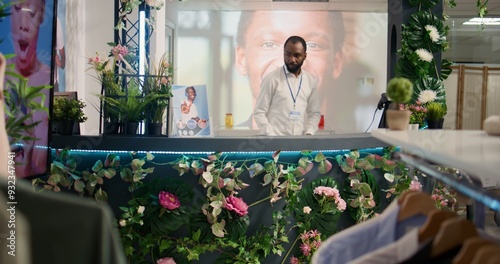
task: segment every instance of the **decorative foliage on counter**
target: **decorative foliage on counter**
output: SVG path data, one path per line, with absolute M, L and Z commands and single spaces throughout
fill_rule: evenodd
M 297 164 L 293 164 L 279 161 L 280 151 L 276 151 L 270 159 L 230 160 L 221 153 L 216 153 L 205 158 L 184 156 L 171 163 L 182 177 L 197 176 L 199 185 L 203 188 L 203 196 L 195 201 L 184 198 L 189 197 L 179 186 L 183 185 L 181 178 L 166 177 L 148 182 L 142 187 L 134 192 L 134 198 L 129 203 L 129 207 L 122 207 L 123 214 L 119 223 L 127 254 L 133 263 L 142 260 L 149 255 L 154 260 L 170 256 L 177 263 L 184 263 L 199 259 L 202 255 L 210 253 L 219 253 L 217 263 L 259 263 L 271 254 L 283 255 L 285 260 L 291 256 L 292 263 L 308 263 L 321 241 L 338 232 L 337 223 L 341 213 L 348 209 L 363 212 L 357 216 L 363 216 L 357 222 L 363 221 L 374 215 L 375 197 L 371 190 L 378 190 L 376 184 L 368 170 L 394 167 L 393 162 L 372 153 L 361 159 L 358 151 L 334 158 L 310 151 L 302 151 L 302 155 Z M 284 200 L 285 204 L 282 208 L 277 207 L 273 214 L 273 223 L 268 226 L 261 226 L 255 234 L 249 234 L 248 228 L 254 217 L 250 212 L 250 208 L 265 201 L 275 206 L 279 200 Z M 348 200 L 332 177 L 320 177 L 303 186 L 306 175 L 316 166 L 320 174 L 328 173 L 333 167 L 331 160 L 337 160 L 345 172 L 350 174 L 351 185 L 346 185 L 345 190 L 351 189 Z M 269 188 L 269 196 L 250 205 L 241 196 L 249 185 L 256 183 Z M 162 193 L 168 193 L 168 201 L 179 201 L 179 206 L 170 211 L 157 202 L 158 196 Z M 173 235 L 185 225 L 187 234 L 180 238 Z M 286 250 L 284 245 L 293 239 L 291 250 Z M 286 218 L 293 215 L 296 220 L 293 224 Z M 289 237 L 293 229 L 301 235 Z M 363 179 L 372 180 L 368 185 Z M 188 216 L 182 212 L 190 212 Z
M 336 159 L 341 168 L 344 172 L 349 174 L 346 180 L 347 182 L 346 187 L 344 190 L 349 201 L 349 211 L 351 215 L 358 223 L 363 222 L 377 215 L 376 212 L 376 201 L 380 201 L 378 191 L 378 185 L 370 170 L 377 169 L 381 169 L 384 171 L 393 171 L 396 165 L 393 161 L 375 154 L 369 154 L 364 158 L 360 158 L 360 153 L 356 150 L 342 156 L 337 156 Z
M 34 179 L 32 183 L 35 187 L 41 186 L 46 190 L 51 190 L 58 192 L 63 188 L 77 192 L 80 196 L 84 196 L 93 198 L 99 201 L 108 201 L 108 196 L 102 187 L 105 183 L 105 179 L 110 179 L 118 175 L 126 182 L 130 182 L 129 190 L 133 191 L 142 184 L 142 180 L 149 174 L 154 173 L 154 167 L 142 168 L 146 161 L 152 161 L 155 157 L 149 153 L 143 158 L 134 158 L 136 153 L 130 153 L 131 162 L 122 166 L 120 156 L 116 154 L 108 154 L 105 161 L 97 160 L 91 169 L 80 171 L 77 170 L 77 160 L 70 153 L 69 149 L 57 150 L 51 166 L 50 175 L 46 182 L 39 178 Z
M 260 263 L 271 255 L 281 256 L 283 263 L 288 260 L 292 263 L 309 263 L 314 253 L 324 240 L 339 231 L 338 220 L 345 211 L 358 223 L 365 221 L 377 215 L 380 198 L 378 184 L 371 171 L 376 169 L 387 172 L 393 179 L 387 197 L 398 194 L 409 188 L 408 174 L 403 165 L 391 161 L 389 157 L 394 148 L 387 148 L 383 156 L 372 154 L 362 155 L 357 149 L 335 157 L 329 157 L 320 152 L 303 151 L 297 163 L 281 162 L 280 157 L 281 151 L 276 151 L 271 157 L 240 160 L 232 160 L 223 153 L 215 153 L 205 157 L 180 155 L 174 162 L 157 163 L 149 152 L 142 158 L 137 158 L 135 153 L 130 153 L 131 161 L 123 165 L 118 154 L 108 154 L 104 161 L 97 160 L 91 169 L 80 172 L 76 169 L 76 160 L 67 149 L 58 151 L 52 165 L 51 175 L 47 181 L 33 180 L 33 186 L 43 185 L 44 190 L 60 191 L 63 187 L 72 190 L 83 196 L 93 197 L 98 200 L 104 200 L 108 198 L 103 189 L 107 179 L 117 175 L 130 184 L 129 190 L 132 196 L 127 205 L 120 207 L 122 213 L 117 222 L 125 252 L 130 263 L 187 263 L 209 257 L 217 258 L 216 263 Z M 272 222 L 266 225 L 262 224 L 255 230 L 248 229 L 253 221 L 261 222 L 260 216 L 252 214 L 252 207 L 263 203 L 269 203 L 272 207 Z M 314 167 L 321 175 L 330 172 L 337 164 L 346 175 L 345 182 L 337 183 L 331 176 L 323 176 L 307 180 L 308 174 Z M 147 176 L 153 174 L 155 166 L 171 165 L 180 176 L 164 176 L 149 180 Z M 265 194 L 267 187 L 270 193 L 263 198 L 257 197 L 249 204 L 250 195 L 246 191 L 249 185 L 262 185 Z M 194 179 L 199 186 L 191 185 Z

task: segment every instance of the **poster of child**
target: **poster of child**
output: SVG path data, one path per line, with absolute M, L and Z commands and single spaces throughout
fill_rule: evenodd
M 212 136 L 213 134 L 210 125 L 209 116 L 208 99 L 206 85 L 194 85 L 190 86 L 184 85 L 173 85 L 173 113 L 174 117 L 173 126 L 173 136 L 183 137 L 206 136 Z
M 0 51 L 4 54 L 16 54 L 6 62 L 13 71 L 28 79 L 27 86 L 34 87 L 54 84 L 51 79 L 52 73 L 53 46 L 54 10 L 55 0 L 29 0 L 17 1 L 11 0 L 12 6 L 9 10 L 10 15 L 0 22 L 0 28 Z M 32 119 L 25 121 L 23 125 L 30 125 L 38 121 L 36 127 L 26 130 L 26 135 L 36 139 L 18 142 L 11 146 L 11 151 L 15 152 L 16 176 L 20 178 L 32 177 L 44 174 L 49 171 L 50 152 L 49 145 L 49 115 L 43 111 L 32 111 L 25 104 L 15 105 L 18 110 L 18 115 L 32 114 Z M 42 104 L 49 110 L 52 93 L 50 88 L 41 91 L 45 96 Z M 15 99 L 18 95 L 12 88 L 10 82 L 4 81 L 5 88 Z M 5 76 L 15 83 L 20 83 L 16 78 Z M 41 104 L 42 97 L 35 99 Z

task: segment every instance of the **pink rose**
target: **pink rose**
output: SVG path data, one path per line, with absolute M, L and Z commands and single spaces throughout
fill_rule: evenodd
M 168 192 L 162 191 L 159 192 L 158 198 L 161 205 L 165 208 L 169 210 L 174 210 L 180 207 L 180 202 L 177 196 L 174 195 Z
M 241 198 L 235 197 L 232 194 L 231 196 L 225 198 L 226 203 L 225 208 L 232 211 L 236 212 L 239 216 L 244 216 L 248 214 L 248 206 Z
M 419 191 L 421 190 L 422 186 L 418 181 L 414 180 L 412 180 L 409 187 L 410 190 Z
M 299 259 L 297 257 L 293 256 L 290 260 L 290 264 L 299 264 Z
M 173 258 L 167 257 L 160 259 L 157 260 L 157 264 L 176 264 L 176 263 Z
M 111 52 L 114 56 L 115 57 L 120 58 L 126 56 L 128 53 L 129 52 L 127 47 L 123 46 L 119 44 L 112 48 Z M 120 55 L 122 56 L 119 56 Z

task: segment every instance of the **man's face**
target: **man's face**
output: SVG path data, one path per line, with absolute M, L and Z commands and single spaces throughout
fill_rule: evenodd
M 284 12 L 256 11 L 245 35 L 246 43 L 244 47 L 238 47 L 236 53 L 236 66 L 238 71 L 243 75 L 248 75 L 254 99 L 259 95 L 262 78 L 275 69 L 283 66 L 283 54 L 284 48 L 283 46 L 288 37 L 295 35 L 303 37 L 308 45 L 307 50 L 307 60 L 305 60 L 302 68 L 317 78 L 318 78 L 320 94 L 322 89 L 327 89 L 326 84 L 338 76 L 341 68 L 341 63 L 336 57 L 333 45 L 334 38 L 331 23 L 328 17 L 328 13 L 323 11 L 313 12 Z
M 306 57 L 306 54 L 303 46 L 301 42 L 293 43 L 290 41 L 285 45 L 284 52 L 284 62 L 289 72 L 294 73 L 298 73 L 303 64 L 304 61 Z
M 12 7 L 11 24 L 12 37 L 14 50 L 16 54 L 16 67 L 23 73 L 35 71 L 36 59 L 37 44 L 40 24 L 43 22 L 44 10 L 44 2 L 41 0 L 26 0 L 16 4 Z

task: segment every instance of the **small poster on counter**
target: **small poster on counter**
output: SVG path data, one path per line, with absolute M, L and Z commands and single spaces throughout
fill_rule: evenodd
M 188 137 L 209 136 L 213 136 L 209 118 L 210 116 L 208 105 L 208 99 L 206 85 L 173 85 L 173 96 L 172 100 L 173 108 L 173 124 L 172 136 L 177 137 Z

